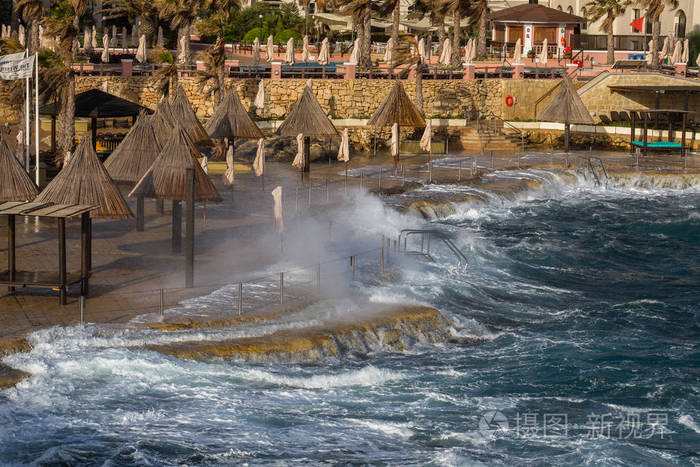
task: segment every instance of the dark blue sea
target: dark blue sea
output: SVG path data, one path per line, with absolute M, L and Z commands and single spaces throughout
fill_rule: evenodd
M 376 351 L 301 364 L 227 362 L 206 363 L 181 360 L 138 348 L 144 342 L 210 339 L 202 330 L 173 335 L 143 330 L 107 330 L 99 326 L 49 329 L 32 334 L 33 352 L 7 357 L 3 362 L 33 373 L 31 378 L 0 394 L 0 464 L 104 464 L 108 465 L 364 463 L 403 465 L 700 465 L 700 190 L 695 186 L 673 187 L 650 180 L 612 182 L 606 189 L 581 180 L 565 182 L 547 172 L 535 171 L 504 175 L 540 179 L 544 186 L 508 200 L 494 197 L 484 204 L 457 206 L 452 216 L 427 223 L 414 216 L 390 213 L 377 201 L 358 194 L 355 207 L 341 216 L 349 224 L 392 235 L 400 228 L 421 225 L 448 233 L 470 261 L 465 270 L 436 239 L 431 247 L 435 262 L 389 256 L 388 263 L 400 278 L 381 285 L 360 273 L 350 289 L 374 302 L 418 302 L 434 306 L 454 323 L 451 343 L 419 343 L 404 352 Z M 318 319 L 330 312 L 314 307 L 276 327 L 248 331 L 264 333 Z M 352 313 L 353 304 L 339 299 L 328 305 L 337 312 Z M 211 306 L 226 290 L 188 306 Z M 358 249 L 370 241 L 354 235 L 345 244 Z M 424 190 L 461 190 L 469 188 L 441 186 Z M 225 337 L 227 329 L 211 331 Z

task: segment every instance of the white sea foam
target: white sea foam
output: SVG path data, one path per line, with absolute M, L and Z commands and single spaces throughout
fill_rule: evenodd
M 325 374 L 306 377 L 298 377 L 284 376 L 253 368 L 233 372 L 238 376 L 244 379 L 287 387 L 303 389 L 316 389 L 325 390 L 335 388 L 358 386 L 359 387 L 371 387 L 406 378 L 405 374 L 395 371 L 381 369 L 369 365 L 363 368 L 335 374 Z
M 691 415 L 686 414 L 679 417 L 679 423 L 686 427 L 691 429 L 697 433 L 700 434 L 700 426 L 696 423 Z
M 383 433 L 387 435 L 407 439 L 414 435 L 412 428 L 412 424 L 406 423 L 396 423 L 383 421 L 349 418 L 347 420 L 374 431 Z

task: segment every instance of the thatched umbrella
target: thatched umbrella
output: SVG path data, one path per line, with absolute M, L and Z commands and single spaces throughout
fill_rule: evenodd
M 186 132 L 189 138 L 195 146 L 211 146 L 212 143 L 206 131 L 196 115 L 192 107 L 182 86 L 179 84 L 171 106 L 173 116 Z
M 310 156 L 309 151 L 310 141 L 310 137 L 318 137 L 337 136 L 338 133 L 335 127 L 323 110 L 313 93 L 310 86 L 306 85 L 301 96 L 278 129 L 277 134 L 286 137 L 296 137 L 300 134 L 303 134 L 305 138 L 305 154 L 302 172 L 309 172 L 310 166 Z
M 104 163 L 105 168 L 113 180 L 117 182 L 132 183 L 138 182 L 151 166 L 161 151 L 162 147 L 157 138 L 151 123 L 151 117 L 143 112 L 139 117 L 126 136 Z
M 566 76 L 560 81 L 560 89 L 558 93 L 548 105 L 537 116 L 538 120 L 561 122 L 565 124 L 565 148 L 568 153 L 569 147 L 570 124 L 593 124 L 594 122 L 588 110 L 583 103 L 570 78 Z
M 369 126 L 378 127 L 390 127 L 397 123 L 399 127 L 403 126 L 414 127 L 424 127 L 426 123 L 424 118 L 421 113 L 407 95 L 402 85 L 400 80 L 396 80 L 393 88 L 387 97 L 378 108 L 368 123 Z M 399 162 L 398 144 L 397 149 L 393 155 L 395 164 Z
M 251 118 L 239 98 L 237 91 L 234 89 L 229 89 L 226 94 L 220 105 L 216 108 L 212 117 L 207 123 L 205 128 L 211 138 L 218 139 L 228 139 L 227 159 L 229 157 L 228 153 L 231 152 L 230 158 L 235 158 L 235 138 L 258 139 L 264 138 L 262 132 Z M 233 177 L 230 177 L 230 185 L 233 185 Z M 232 163 L 230 168 L 233 169 Z
M 186 168 L 194 168 L 195 176 L 195 200 L 202 201 L 211 201 L 220 202 L 221 198 L 216 189 L 202 168 L 197 158 L 199 153 L 189 138 L 183 127 L 177 123 L 171 137 L 149 169 L 143 176 L 128 196 L 142 196 L 150 198 L 168 199 L 175 201 L 182 201 L 186 199 L 186 188 L 187 184 L 186 173 Z
M 93 148 L 91 137 L 86 137 L 81 142 L 76 151 L 58 174 L 39 195 L 34 201 L 39 202 L 49 202 L 57 204 L 71 204 L 98 205 L 100 208 L 96 217 L 113 218 L 118 219 L 133 218 L 133 215 L 119 190 L 98 158 Z
M 0 202 L 9 201 L 31 201 L 37 196 L 39 192 L 35 184 L 23 169 L 20 163 L 14 155 L 5 140 L 0 135 Z
M 161 147 L 165 146 L 172 133 L 175 123 L 175 118 L 172 113 L 172 108 L 166 97 L 164 97 L 157 103 L 156 112 L 151 117 L 151 125 L 158 141 Z

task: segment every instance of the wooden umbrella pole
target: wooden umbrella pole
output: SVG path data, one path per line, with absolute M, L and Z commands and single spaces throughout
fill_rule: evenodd
M 261 174 L 261 182 L 263 192 L 265 189 L 264 174 L 265 173 Z

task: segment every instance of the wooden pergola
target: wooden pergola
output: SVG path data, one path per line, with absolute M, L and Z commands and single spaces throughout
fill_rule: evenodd
M 648 155 L 648 149 L 665 150 L 680 149 L 681 156 L 685 156 L 686 142 L 687 120 L 688 114 L 695 113 L 687 110 L 671 109 L 656 109 L 652 110 L 644 109 L 630 111 L 631 120 L 630 143 L 630 151 L 633 152 L 635 148 L 641 148 L 645 157 Z M 659 114 L 674 115 L 681 115 L 682 126 L 681 127 L 681 143 L 675 142 L 673 136 L 673 122 L 671 118 L 668 118 L 668 141 L 648 142 L 648 130 L 650 117 L 652 114 L 657 122 Z M 641 116 L 643 121 L 642 128 L 641 140 L 636 139 L 637 114 Z
M 0 284 L 7 285 L 11 294 L 15 293 L 15 287 L 28 287 L 50 289 L 59 291 L 60 304 L 65 306 L 68 288 L 74 284 L 80 284 L 80 296 L 87 296 L 89 292 L 89 279 L 91 267 L 92 233 L 90 211 L 99 210 L 99 206 L 75 204 L 60 204 L 33 202 L 5 202 L 0 205 L 0 214 L 8 217 L 8 266 L 7 270 L 0 272 Z M 58 234 L 58 272 L 44 271 L 18 271 L 16 267 L 16 216 L 56 219 Z M 81 224 L 81 272 L 69 274 L 67 270 L 66 245 L 66 220 L 80 216 Z

